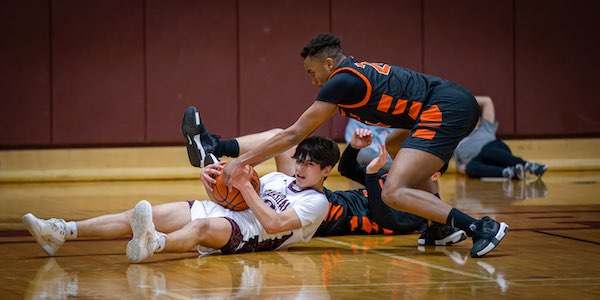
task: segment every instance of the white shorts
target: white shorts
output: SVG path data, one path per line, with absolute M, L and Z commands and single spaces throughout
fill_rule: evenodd
M 272 236 L 268 235 L 250 209 L 242 211 L 233 211 L 225 208 L 209 200 L 197 201 L 196 199 L 190 207 L 191 219 L 224 217 L 232 224 L 232 235 L 226 246 L 220 249 L 214 249 L 205 247 L 198 245 L 198 251 L 202 254 L 210 254 L 219 252 L 225 254 L 239 253 L 274 250 L 280 247 L 292 234 L 284 235 L 274 240 Z

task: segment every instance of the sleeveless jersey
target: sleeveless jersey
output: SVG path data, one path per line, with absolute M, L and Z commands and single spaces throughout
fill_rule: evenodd
M 408 129 L 412 128 L 421 111 L 426 107 L 430 100 L 430 96 L 435 87 L 448 82 L 442 78 L 420 73 L 404 68 L 383 63 L 358 62 L 352 57 L 347 57 L 330 76 L 330 79 L 340 72 L 352 73 L 362 79 L 366 85 L 366 93 L 360 102 L 349 103 L 348 99 L 323 99 L 317 96 L 317 100 L 336 103 L 342 115 L 350 117 L 366 124 L 387 127 Z M 322 88 L 336 88 L 327 84 L 336 84 L 329 80 Z

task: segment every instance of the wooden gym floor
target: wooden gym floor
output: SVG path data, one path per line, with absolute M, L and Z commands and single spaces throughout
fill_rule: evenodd
M 535 298 L 600 299 L 600 197 L 600 172 L 548 172 L 541 181 L 509 182 L 466 180 L 453 174 L 444 175 L 441 182 L 441 194 L 444 200 L 476 216 L 489 215 L 510 225 L 509 234 L 499 247 L 483 259 L 473 259 L 468 256 L 471 240 L 449 247 L 416 247 L 417 234 L 397 236 L 351 236 L 316 238 L 309 243 L 293 246 L 287 251 L 200 257 L 194 252 L 182 254 L 157 254 L 147 263 L 135 265 L 129 264 L 124 254 L 127 239 L 72 241 L 65 243 L 54 258 L 48 257 L 26 232 L 20 221 L 22 215 L 30 211 L 43 218 L 67 216 L 76 220 L 129 209 L 140 199 L 147 199 L 153 204 L 204 197 L 204 192 L 196 180 L 156 181 L 105 181 L 46 183 L 0 183 L 0 268 L 0 299 L 64 299 L 68 298 L 163 299 L 277 298 L 288 299 L 465 299 L 505 297 L 519 299 Z M 333 177 L 328 183 L 329 188 L 348 189 L 352 185 L 339 177 Z

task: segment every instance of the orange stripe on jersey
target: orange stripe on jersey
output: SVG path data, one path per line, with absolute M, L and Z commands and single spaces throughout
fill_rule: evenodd
M 341 215 L 341 214 L 343 211 L 343 207 L 338 205 L 332 205 L 330 208 L 330 210 L 328 220 L 338 220 Z
M 377 110 L 380 111 L 387 113 L 388 112 L 391 105 L 391 103 L 393 99 L 391 96 L 384 94 L 382 94 L 379 103 L 377 107 Z
M 417 118 L 422 106 L 422 103 L 418 102 L 414 101 L 416 102 L 412 102 L 409 111 L 409 115 L 414 121 Z
M 442 113 L 437 105 L 433 105 L 422 113 L 419 119 L 423 122 L 432 122 L 441 123 L 442 121 Z
M 398 100 L 396 106 L 392 113 L 394 115 L 396 115 L 403 114 L 406 109 L 408 101 L 407 100 L 399 99 Z
M 356 70 L 348 67 L 343 67 L 345 68 L 340 68 L 335 70 L 329 77 L 329 79 L 334 75 L 339 72 L 342 71 L 349 71 L 355 74 L 361 78 L 365 83 L 367 87 L 367 91 L 365 96 L 363 100 L 361 100 L 361 102 L 349 105 L 338 104 L 339 107 L 350 108 L 356 108 L 364 106 L 369 100 L 371 95 L 372 87 L 368 79 L 362 74 Z
M 395 233 L 391 230 L 383 228 L 383 234 L 387 235 L 391 235 Z
M 411 136 L 430 140 L 432 140 L 436 133 L 435 131 L 428 129 L 417 129 L 413 135 Z
M 351 231 L 354 231 L 357 227 L 358 229 L 358 218 L 357 216 L 353 216 L 350 220 L 350 225 Z
M 334 219 L 337 220 L 341 217 L 344 210 L 344 207 L 342 206 L 338 206 L 338 208 L 335 214 Z
M 379 230 L 379 225 L 375 222 L 371 222 L 371 224 L 374 230 L 374 232 L 378 232 Z
M 369 233 L 371 232 L 372 228 L 371 224 L 369 220 L 366 216 L 362 216 L 362 226 L 361 228 L 364 232 Z

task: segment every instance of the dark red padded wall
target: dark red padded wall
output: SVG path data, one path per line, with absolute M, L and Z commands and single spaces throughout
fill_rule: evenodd
M 147 0 L 146 7 L 147 36 L 146 40 L 147 104 L 147 135 L 149 143 L 173 143 L 182 142 L 181 125 L 182 112 L 188 105 L 194 105 L 199 109 L 204 123 L 212 131 L 224 137 L 234 137 L 238 135 L 236 13 L 236 0 L 218 1 L 169 1 Z
M 600 134 L 600 102 L 598 95 L 600 60 L 600 26 L 597 21 L 600 10 L 600 2 L 592 0 L 570 1 L 562 1 L 552 0 L 544 2 L 525 0 L 516 2 L 516 63 L 517 133 L 524 135 L 543 135 Z
M 49 24 L 49 12 L 48 1 L 2 1 L 0 5 L 0 126 L 0 145 L 10 146 L 21 145 L 40 145 L 49 144 L 51 139 L 50 90 Z
M 422 18 L 422 4 L 420 0 L 385 1 L 373 1 L 369 3 L 369 9 L 364 9 L 365 2 L 358 0 L 345 1 L 341 0 L 332 0 L 332 31 L 342 39 L 342 46 L 346 54 L 353 56 L 359 61 L 384 62 L 420 71 L 422 67 L 422 34 L 421 30 Z M 348 118 L 336 116 L 332 127 L 331 136 L 338 140 L 344 140 L 344 128 Z
M 140 143 L 145 141 L 144 65 L 144 19 L 143 0 L 132 1 L 78 0 L 61 0 L 52 2 L 52 21 L 53 131 L 53 143 L 68 145 Z
M 312 87 L 308 73 L 304 69 L 300 52 L 303 46 L 317 33 L 329 30 L 329 7 L 327 1 L 316 1 L 271 0 L 267 1 L 239 1 L 240 107 L 240 128 L 242 135 L 275 127 L 288 127 L 300 116 L 302 112 L 314 102 L 318 88 Z M 326 135 L 330 132 L 331 121 L 315 131 L 319 134 Z
M 489 1 L 467 0 L 452 1 L 438 0 L 429 0 L 424 2 L 424 72 L 430 74 L 439 76 L 462 85 L 469 89 L 475 95 L 490 95 L 495 102 L 496 116 L 500 123 L 499 134 L 514 134 L 514 111 L 513 26 L 513 8 L 512 1 Z
M 420 71 L 422 67 L 422 34 L 421 29 L 422 17 L 422 6 L 420 0 L 385 1 L 373 1 L 369 3 L 369 9 L 363 9 L 365 1 L 355 0 L 348 1 L 340 0 L 332 0 L 332 31 L 342 38 L 342 45 L 347 55 L 352 55 L 358 60 L 363 61 L 388 63 Z

